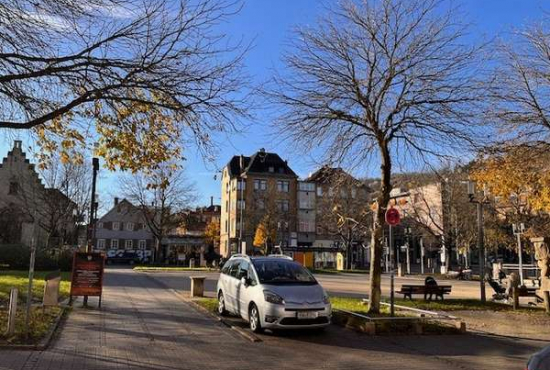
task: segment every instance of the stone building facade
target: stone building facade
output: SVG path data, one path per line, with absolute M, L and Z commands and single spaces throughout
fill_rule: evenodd
M 42 181 L 33 164 L 29 160 L 23 150 L 21 141 L 16 140 L 13 147 L 3 159 L 0 165 L 0 244 L 19 244 L 30 245 L 34 242 L 36 247 L 56 247 L 69 242 L 76 244 L 76 235 L 77 221 L 73 214 L 74 203 L 59 189 L 47 188 Z M 69 240 L 68 235 L 75 235 L 75 240 Z

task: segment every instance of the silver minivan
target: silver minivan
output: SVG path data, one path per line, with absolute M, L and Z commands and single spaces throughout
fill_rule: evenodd
M 289 257 L 281 255 L 276 255 L 257 257 L 251 257 L 244 255 L 234 255 L 223 265 L 217 286 L 218 310 L 221 315 L 229 313 L 240 316 L 249 322 L 250 328 L 253 332 L 260 332 L 264 329 L 317 328 L 323 328 L 330 324 L 332 311 L 329 297 L 310 272 L 300 264 L 294 261 Z

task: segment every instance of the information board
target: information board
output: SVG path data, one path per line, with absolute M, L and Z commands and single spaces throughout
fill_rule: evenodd
M 74 296 L 99 296 L 101 301 L 105 260 L 105 255 L 102 253 L 92 252 L 94 253 L 79 252 L 75 252 L 73 259 L 70 300 L 71 298 L 71 302 Z

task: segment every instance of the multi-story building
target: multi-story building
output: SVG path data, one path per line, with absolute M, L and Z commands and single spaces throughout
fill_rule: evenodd
M 37 247 L 56 247 L 65 244 L 75 245 L 77 241 L 77 220 L 74 214 L 76 204 L 72 201 L 60 190 L 53 188 L 47 188 L 23 151 L 21 141 L 16 140 L 12 149 L 0 164 L 0 243 L 30 245 L 33 241 Z
M 237 252 L 254 253 L 253 239 L 260 222 L 268 222 L 277 229 L 277 235 L 274 244 L 286 246 L 296 246 L 297 242 L 296 230 L 297 190 L 297 175 L 279 155 L 261 150 L 249 157 L 241 155 L 233 157 L 223 170 L 222 177 L 222 190 L 220 248 L 221 255 L 225 257 Z
M 324 166 L 306 178 L 306 182 L 315 186 L 308 185 L 306 194 L 309 198 L 305 205 L 313 205 L 315 217 L 315 230 L 314 239 L 311 248 L 314 264 L 319 267 L 335 267 L 338 252 L 344 252 L 348 266 L 365 266 L 369 260 L 368 246 L 369 242 L 368 237 L 371 223 L 369 210 L 371 198 L 371 189 L 362 181 L 358 180 L 340 168 L 335 168 Z M 304 217 L 309 218 L 306 223 L 311 220 L 309 213 L 305 213 Z
M 169 232 L 163 239 L 162 245 L 166 250 L 166 259 L 171 263 L 187 265 L 193 258 L 195 264 L 203 266 L 210 264 L 219 259 L 219 245 L 208 240 L 206 236 L 206 231 L 210 224 L 220 224 L 220 212 L 221 206 L 213 204 L 213 198 L 211 198 L 211 205 L 207 207 L 198 207 L 194 209 L 181 212 L 176 215 L 178 222 L 178 226 Z
M 154 248 L 154 237 L 146 222 L 140 209 L 125 199 L 119 201 L 119 198 L 114 198 L 113 208 L 109 211 L 97 221 L 93 239 L 93 245 L 95 250 L 105 252 L 108 259 L 114 259 L 121 258 L 130 260 L 134 258 L 143 262 L 150 262 L 152 257 L 152 251 Z

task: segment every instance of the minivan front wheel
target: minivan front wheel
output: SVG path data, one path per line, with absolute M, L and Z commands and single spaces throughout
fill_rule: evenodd
M 259 333 L 263 331 L 262 326 L 261 328 L 261 323 L 259 311 L 256 305 L 253 303 L 250 307 L 249 312 L 249 324 L 251 331 L 255 333 Z
M 223 293 L 220 290 L 218 297 L 218 313 L 223 316 L 227 315 L 228 312 L 227 311 L 226 307 Z

